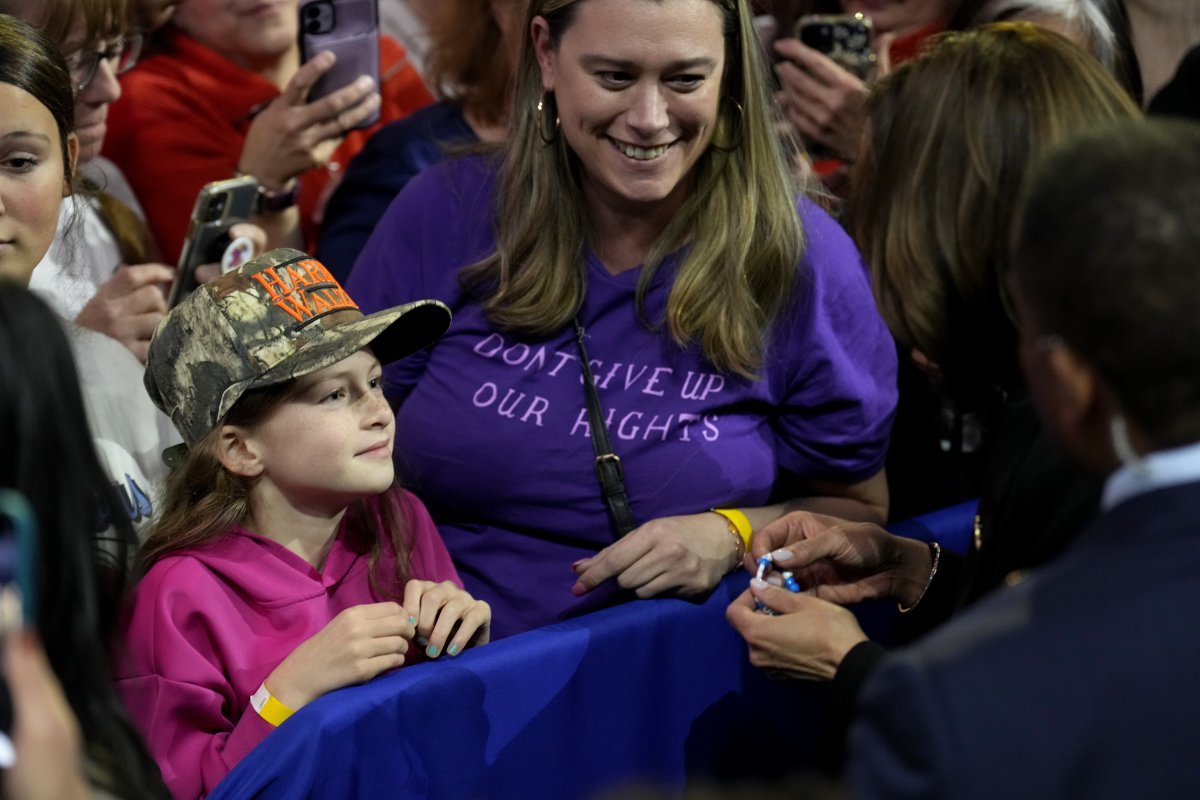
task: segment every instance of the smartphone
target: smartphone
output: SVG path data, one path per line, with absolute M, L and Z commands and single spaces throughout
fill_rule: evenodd
M 221 262 L 232 245 L 228 232 L 234 224 L 249 221 L 254 215 L 257 203 L 258 183 L 252 175 L 207 183 L 198 194 L 179 261 L 176 277 L 168 297 L 168 307 L 173 307 L 199 285 L 194 272 L 199 265 Z
M 807 46 L 825 54 L 841 66 L 865 82 L 869 82 L 875 76 L 876 56 L 872 47 L 872 23 L 862 12 L 851 15 L 807 15 L 800 18 L 796 23 L 795 37 Z
M 311 89 L 308 98 L 310 102 L 319 99 L 348 85 L 363 75 L 371 76 L 379 85 L 379 24 L 377 0 L 302 0 L 299 4 L 299 30 L 301 59 L 306 62 L 320 52 L 332 51 L 337 59 L 335 65 L 317 80 Z M 359 123 L 356 127 L 368 127 L 379 120 L 378 111 Z
M 22 627 L 30 630 L 36 624 L 36 592 L 37 538 L 35 518 L 30 504 L 20 492 L 7 488 L 0 488 L 0 644 L 8 636 L 17 632 Z M 13 726 L 13 702 L 5 677 L 0 673 L 0 767 L 7 769 L 13 766 L 16 754 L 9 736 Z
M 29 629 L 36 622 L 36 573 L 38 541 L 33 510 L 22 493 L 12 489 L 0 487 L 0 596 L 0 602 L 15 605 L 3 607 L 0 617 L 0 633 L 7 634 L 17 621 Z

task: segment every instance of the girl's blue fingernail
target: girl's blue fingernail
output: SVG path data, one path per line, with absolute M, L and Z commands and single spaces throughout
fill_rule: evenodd
M 410 616 L 409 619 L 410 624 L 411 624 L 415 625 L 417 622 L 417 618 L 414 616 Z
M 459 647 L 455 644 L 451 644 L 447 650 L 447 652 L 451 657 L 457 654 Z
M 439 648 L 435 645 L 429 645 L 426 650 L 427 656 L 431 658 L 438 656 Z
M 419 645 L 424 646 L 428 644 L 428 638 L 423 636 L 418 636 L 417 641 Z

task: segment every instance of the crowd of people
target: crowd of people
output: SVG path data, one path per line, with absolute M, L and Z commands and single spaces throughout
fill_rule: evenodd
M 1185 754 L 1200 748 L 1200 717 L 1186 681 L 1200 665 L 1200 645 L 1168 620 L 1200 600 L 1200 446 L 1195 253 L 1200 242 L 1200 128 L 1195 121 L 1146 121 L 1142 107 L 1184 114 L 1199 107 L 1191 40 L 1175 45 L 1179 74 L 1165 86 L 1142 75 L 1136 12 L 1120 0 L 750 2 L 746 0 L 380 0 L 383 19 L 404 25 L 378 37 L 379 73 L 312 96 L 339 56 L 301 51 L 301 0 L 0 0 L 0 486 L 26 497 L 39 542 L 31 623 L 0 610 L 15 759 L 4 773 L 5 797 L 202 797 L 278 725 L 315 698 L 417 661 L 430 662 L 632 598 L 704 596 L 731 574 L 773 563 L 726 611 L 754 665 L 790 679 L 828 681 L 827 764 L 858 798 L 1194 796 L 1200 777 Z M 256 212 L 229 231 L 254 257 L 198 268 L 202 285 L 168 309 L 178 259 L 201 187 L 239 174 L 256 182 Z M 865 15 L 875 56 L 869 76 L 798 38 L 797 22 L 812 14 Z M 966 553 L 888 533 L 887 522 L 968 497 L 980 499 Z M 869 641 L 852 606 L 886 597 L 900 606 L 893 642 Z M 779 570 L 791 571 L 803 591 L 782 589 Z

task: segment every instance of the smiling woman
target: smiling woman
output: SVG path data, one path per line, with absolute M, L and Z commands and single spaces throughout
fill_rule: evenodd
M 581 3 L 575 19 L 577 33 L 561 42 L 561 31 L 552 31 L 545 17 L 534 20 L 534 41 L 545 92 L 554 94 L 562 137 L 580 161 L 583 193 L 594 224 L 602 238 L 621 243 L 617 231 L 626 219 L 672 218 L 691 192 L 695 165 L 712 140 L 718 116 L 724 70 L 723 18 L 719 8 L 708 0 L 681 0 L 672 4 L 646 4 L 641 0 L 612 0 L 606 3 Z M 622 20 L 633 12 L 640 12 L 641 22 L 621 54 L 612 54 L 605 44 L 626 33 Z M 603 254 L 609 270 L 616 273 L 641 264 L 643 252 L 631 252 L 627 258 L 618 252 Z
M 642 597 L 706 593 L 738 562 L 750 532 L 793 507 L 836 509 L 860 518 L 882 520 L 887 506 L 881 471 L 895 395 L 893 347 L 871 299 L 861 260 L 844 233 L 793 186 L 772 118 L 765 61 L 744 0 L 534 0 L 522 29 L 529 32 L 518 64 L 509 139 L 492 157 L 470 156 L 433 168 L 409 183 L 379 225 L 350 276 L 351 291 L 374 308 L 432 293 L 456 309 L 451 331 L 430 350 L 387 371 L 405 473 L 427 500 L 468 587 L 495 607 L 497 636 L 520 632 L 610 601 L 613 587 Z M 610 464 L 604 427 L 624 473 L 619 485 L 598 486 L 594 463 Z M 595 383 L 595 403 L 585 401 L 584 381 Z

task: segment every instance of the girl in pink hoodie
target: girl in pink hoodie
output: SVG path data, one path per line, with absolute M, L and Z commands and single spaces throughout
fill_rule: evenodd
M 124 625 L 123 649 L 116 658 L 118 686 L 176 799 L 203 797 L 256 744 L 297 709 L 333 689 L 364 681 L 419 657 L 453 656 L 489 638 L 491 609 L 465 592 L 424 505 L 395 484 L 392 459 L 394 418 L 382 394 L 381 367 L 429 344 L 449 326 L 450 312 L 441 303 L 422 301 L 364 316 L 322 265 L 296 250 L 275 250 L 205 285 L 167 315 L 152 340 L 144 383 L 153 401 L 172 419 L 186 443 L 171 455 L 178 461 L 144 550 L 149 570 L 136 589 Z

